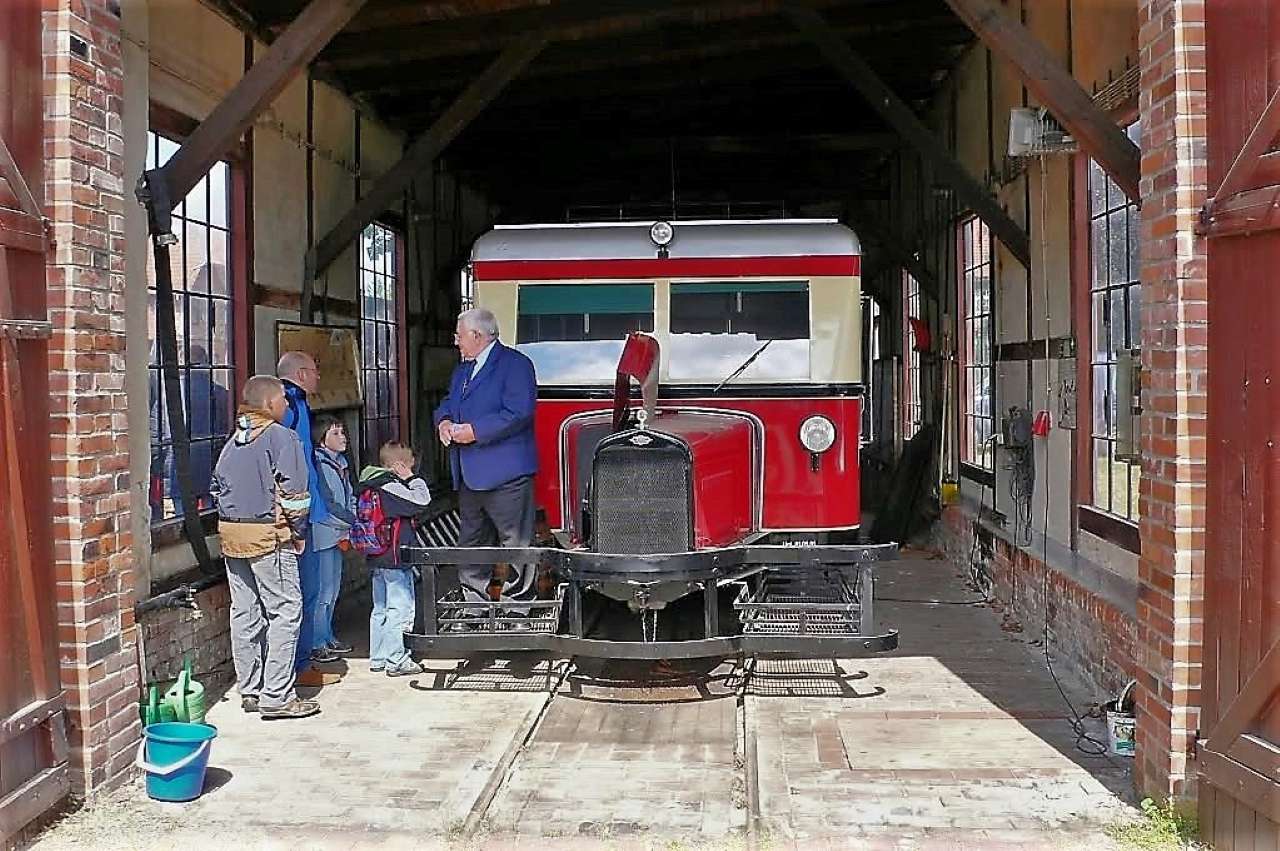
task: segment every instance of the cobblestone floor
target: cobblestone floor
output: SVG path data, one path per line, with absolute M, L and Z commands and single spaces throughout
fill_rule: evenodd
M 346 681 L 323 691 L 321 716 L 297 722 L 263 722 L 228 700 L 213 706 L 208 720 L 219 728 L 205 796 L 188 806 L 152 803 L 137 783 L 69 817 L 42 836 L 37 848 L 148 848 L 182 842 L 189 848 L 608 847 L 1090 848 L 1107 848 L 1103 827 L 1130 816 L 1128 765 L 1079 752 L 1067 711 L 1030 636 L 1002 633 L 996 616 L 984 606 L 884 603 L 880 618 L 902 631 L 902 647 L 892 655 L 844 662 L 760 662 L 750 669 L 729 661 L 677 682 L 637 683 L 598 663 L 431 663 L 428 675 L 406 680 L 371 674 L 353 657 Z M 909 559 L 886 574 L 877 591 L 887 597 L 959 601 L 971 598 L 951 564 Z M 1078 706 L 1099 698 L 1065 682 Z

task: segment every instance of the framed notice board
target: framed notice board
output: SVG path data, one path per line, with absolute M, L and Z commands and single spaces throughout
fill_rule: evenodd
M 313 356 L 320 372 L 319 384 L 316 391 L 308 395 L 308 403 L 312 410 L 329 410 L 360 407 L 363 401 L 361 379 L 358 328 L 342 326 L 322 326 L 280 321 L 276 325 L 277 352 L 302 351 Z

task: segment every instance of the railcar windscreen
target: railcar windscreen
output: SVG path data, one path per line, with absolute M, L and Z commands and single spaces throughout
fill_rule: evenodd
M 533 360 L 540 384 L 560 384 L 612 382 L 627 334 L 633 331 L 653 332 L 654 328 L 654 297 L 652 284 L 577 284 L 520 286 L 517 313 L 517 348 Z
M 672 283 L 670 291 L 669 381 L 718 383 L 759 352 L 758 356 L 735 378 L 735 382 L 802 380 L 810 379 L 809 285 L 804 281 Z

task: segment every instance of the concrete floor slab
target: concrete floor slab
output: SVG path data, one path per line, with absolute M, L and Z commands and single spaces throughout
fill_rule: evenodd
M 347 680 L 323 691 L 321 716 L 297 722 L 267 722 L 241 713 L 235 700 L 215 704 L 208 719 L 219 727 L 207 792 L 188 806 L 152 803 L 136 784 L 70 817 L 43 835 L 37 848 L 139 848 L 184 841 L 190 847 L 296 848 L 471 847 L 713 847 L 986 848 L 1107 848 L 1104 826 L 1128 816 L 1128 764 L 1085 754 L 1034 635 L 1002 632 L 997 615 L 972 600 L 952 564 L 912 559 L 887 569 L 877 589 L 884 598 L 880 619 L 903 633 L 899 651 L 866 660 L 709 664 L 680 678 L 639 681 L 631 667 L 547 661 L 431 663 L 427 675 L 402 680 L 369 673 L 355 657 Z M 1099 699 L 1061 671 L 1058 676 L 1078 707 Z

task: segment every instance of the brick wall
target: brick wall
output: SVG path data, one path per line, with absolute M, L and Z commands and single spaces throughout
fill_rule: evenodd
M 1204 0 L 1142 0 L 1140 37 L 1142 149 L 1143 410 L 1142 423 L 1143 474 L 1140 501 L 1142 547 L 1137 658 L 1140 675 L 1137 736 L 1139 789 L 1158 796 L 1194 796 L 1194 772 L 1188 768 L 1188 749 L 1198 725 L 1203 634 L 1207 403 L 1207 294 L 1205 244 L 1193 231 L 1207 190 Z
M 1040 640 L 1048 616 L 1048 641 L 1054 663 L 1068 668 L 1094 688 L 1099 700 L 1119 693 L 1136 674 L 1134 655 L 1137 625 L 1131 616 L 1025 551 L 996 536 L 989 537 L 986 547 L 991 556 L 985 561 L 992 580 L 993 609 L 1001 615 L 1006 628 L 1019 632 L 1029 640 Z M 968 565 L 971 548 L 971 514 L 956 505 L 945 510 L 942 520 L 935 528 L 935 541 L 957 565 Z
M 226 676 L 231 669 L 229 618 L 230 595 L 227 583 L 221 582 L 196 594 L 193 608 L 182 607 L 154 610 L 140 616 L 143 645 L 144 679 L 146 683 L 163 684 L 176 678 L 187 658 L 191 658 L 193 669 L 204 684 L 208 687 L 211 673 Z
M 195 609 L 183 607 L 154 610 L 143 614 L 139 620 L 143 645 L 144 683 L 164 684 L 175 679 L 187 656 L 192 659 L 194 671 L 201 675 L 203 684 L 234 678 L 230 649 L 229 611 L 230 596 L 228 587 L 223 581 L 194 595 Z M 368 573 L 359 556 L 348 553 L 335 619 L 337 628 L 353 641 L 366 631 L 371 602 Z
M 121 123 L 122 74 L 119 14 L 107 0 L 46 0 L 44 16 L 46 198 L 57 244 L 47 269 L 49 313 L 55 329 L 50 348 L 50 385 L 54 546 L 62 684 L 67 698 L 73 793 L 81 797 L 127 777 L 140 731 L 135 702 L 137 696 L 136 627 L 133 620 L 134 576 L 129 511 L 125 365 L 123 221 L 124 194 Z

